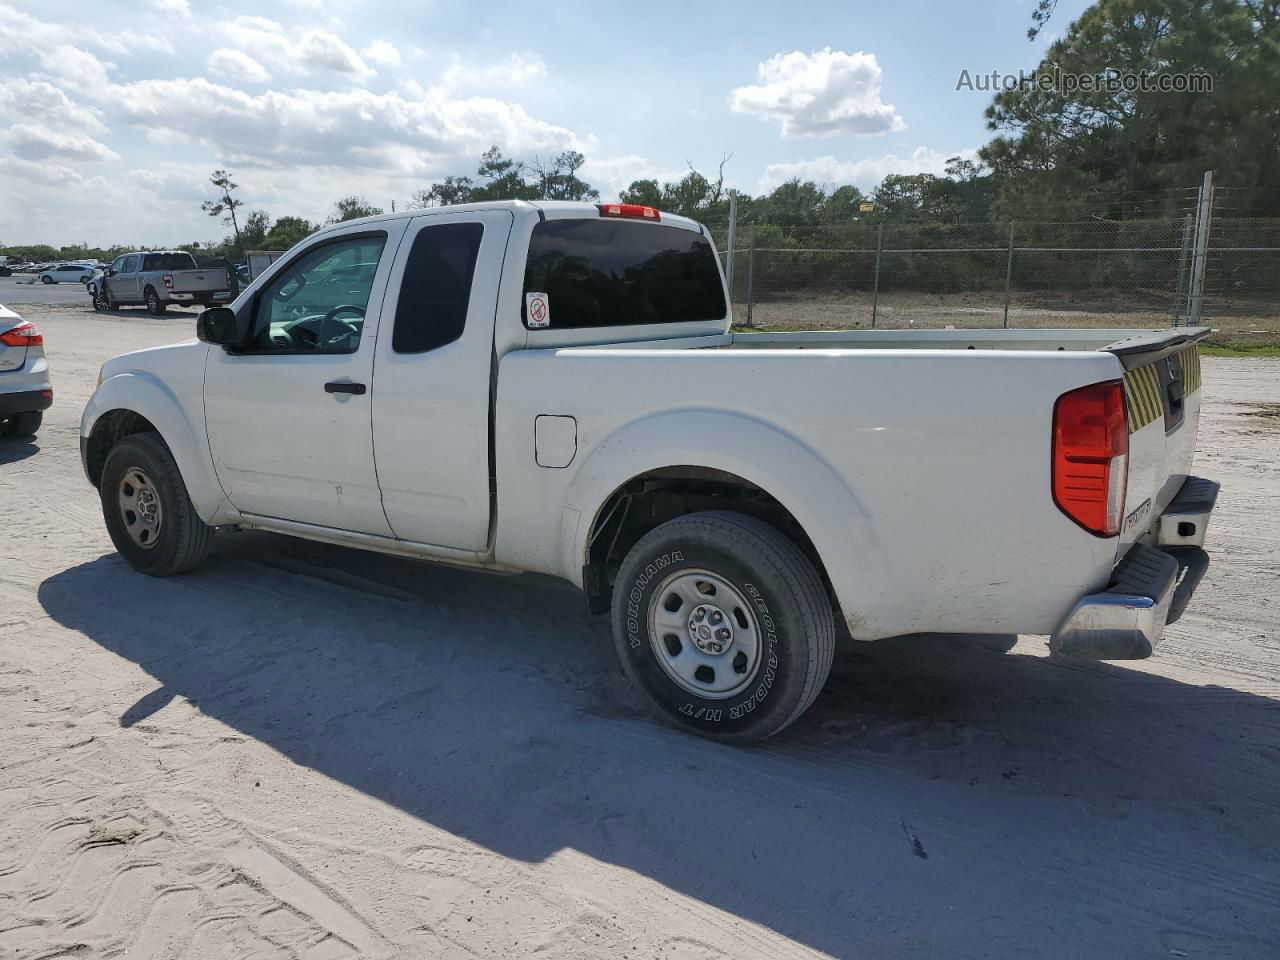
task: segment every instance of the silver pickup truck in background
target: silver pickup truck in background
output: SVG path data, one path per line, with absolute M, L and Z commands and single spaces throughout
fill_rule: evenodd
M 95 308 L 100 311 L 113 310 L 125 305 L 145 305 L 148 312 L 154 315 L 162 314 L 169 304 L 198 304 L 205 306 L 231 301 L 236 284 L 225 268 L 199 268 L 191 253 L 184 251 L 142 251 L 119 256 L 94 282 L 93 296 Z

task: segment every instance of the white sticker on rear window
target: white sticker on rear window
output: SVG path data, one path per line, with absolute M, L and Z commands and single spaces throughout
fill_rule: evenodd
M 527 327 L 532 328 L 547 328 L 550 324 L 549 299 L 547 294 L 543 292 L 526 292 L 526 309 Z

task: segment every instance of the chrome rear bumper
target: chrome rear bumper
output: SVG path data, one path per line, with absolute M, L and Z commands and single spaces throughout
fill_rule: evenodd
M 1111 585 L 1106 591 L 1081 597 L 1050 640 L 1050 650 L 1054 655 L 1080 659 L 1142 659 L 1150 656 L 1163 633 L 1176 586 L 1179 564 L 1172 554 L 1135 544 L 1116 568 Z
M 1178 494 L 1158 520 L 1154 530 L 1153 547 L 1135 543 L 1116 567 L 1107 590 L 1081 597 L 1049 641 L 1052 654 L 1077 659 L 1140 659 L 1149 657 L 1162 637 L 1166 624 L 1177 619 L 1207 566 L 1207 556 L 1200 550 L 1219 489 L 1217 482 L 1189 476 Z

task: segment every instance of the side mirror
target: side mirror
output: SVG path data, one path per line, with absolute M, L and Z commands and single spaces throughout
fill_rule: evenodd
M 230 308 L 223 306 L 205 308 L 197 317 L 196 333 L 199 340 L 232 349 L 243 346 L 248 340 L 250 331 L 249 312 L 245 310 L 243 320 Z

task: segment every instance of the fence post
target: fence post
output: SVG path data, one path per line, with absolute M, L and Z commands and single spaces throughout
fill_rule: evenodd
M 1003 327 L 1008 329 L 1008 318 L 1010 298 L 1011 280 L 1014 249 L 1014 242 L 1015 220 L 1010 220 L 1009 224 L 1007 261 L 1003 316 Z
M 729 292 L 729 300 L 732 305 L 734 285 L 733 284 L 735 253 L 737 209 L 737 198 L 736 191 L 731 191 L 729 197 L 729 217 L 727 243 L 727 260 L 726 279 Z
M 877 244 L 875 262 L 873 286 L 873 300 L 871 322 L 871 327 L 875 328 L 877 324 L 878 296 L 881 262 L 883 231 L 883 221 L 878 225 L 877 236 Z
M 1213 188 L 1213 171 L 1206 171 L 1202 182 L 1197 209 L 1197 217 L 1192 270 L 1188 294 L 1187 324 L 1191 326 L 1200 326 L 1203 303 L 1203 289 L 1212 212 Z
M 1182 240 L 1173 310 L 1173 318 L 1175 326 L 1179 325 L 1179 321 L 1187 319 L 1185 311 L 1180 312 L 1180 307 L 1185 305 L 1184 287 L 1193 233 L 1193 215 L 1188 213 L 1184 218 Z
M 751 230 L 751 234 L 748 259 L 747 302 L 746 327 L 753 327 L 753 296 L 754 274 L 754 264 L 756 244 L 756 230 L 753 223 Z

